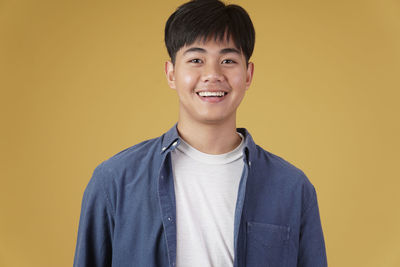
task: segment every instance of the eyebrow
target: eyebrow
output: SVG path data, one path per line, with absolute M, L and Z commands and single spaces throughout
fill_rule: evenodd
M 241 53 L 238 49 L 234 48 L 225 48 L 219 51 L 220 54 L 225 54 L 232 53 L 240 55 Z M 188 49 L 182 54 L 184 55 L 191 52 L 197 52 L 204 53 L 208 52 L 204 49 L 199 47 L 192 47 Z

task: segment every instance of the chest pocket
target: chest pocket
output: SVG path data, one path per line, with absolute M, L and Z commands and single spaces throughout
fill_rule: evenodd
M 247 222 L 247 242 L 246 263 L 246 267 L 286 267 L 289 247 L 290 227 L 288 226 L 251 222 Z

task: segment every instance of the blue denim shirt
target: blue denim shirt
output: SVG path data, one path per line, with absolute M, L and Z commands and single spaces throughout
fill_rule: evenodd
M 92 266 L 105 266 L 174 267 L 176 260 L 176 208 L 171 160 L 171 153 L 181 142 L 175 125 L 168 132 L 157 138 L 145 141 L 123 151 L 110 158 L 97 167 L 84 193 L 81 212 L 74 263 L 75 267 Z M 244 137 L 244 167 L 239 187 L 234 220 L 234 267 L 252 266 L 285 267 L 319 267 L 327 266 L 326 253 L 315 189 L 303 172 L 281 158 L 266 151 L 254 143 L 253 139 L 245 128 L 237 128 Z

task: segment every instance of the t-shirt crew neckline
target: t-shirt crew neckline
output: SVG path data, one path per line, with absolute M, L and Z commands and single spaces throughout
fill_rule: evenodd
M 180 151 L 195 160 L 207 164 L 211 164 L 215 165 L 218 164 L 227 164 L 237 160 L 242 157 L 243 153 L 244 138 L 241 133 L 237 132 L 237 133 L 241 138 L 241 142 L 236 148 L 229 152 L 222 154 L 208 154 L 200 151 L 190 145 L 181 138 L 180 145 L 176 148 Z

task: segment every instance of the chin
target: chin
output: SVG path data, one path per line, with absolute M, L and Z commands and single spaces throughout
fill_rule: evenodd
M 205 124 L 213 125 L 220 124 L 224 123 L 226 121 L 226 117 L 214 117 L 208 116 L 210 117 L 204 117 L 200 119 L 201 122 Z

